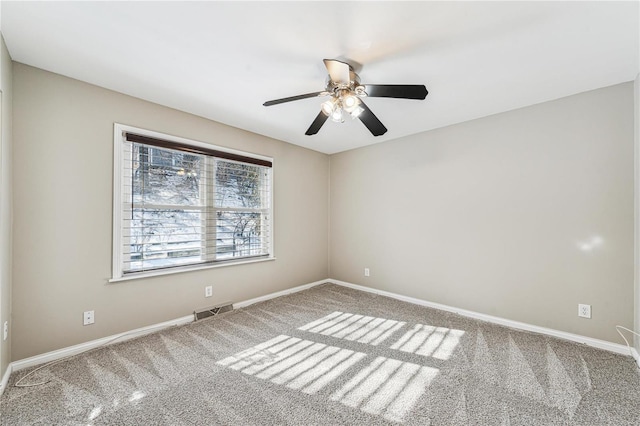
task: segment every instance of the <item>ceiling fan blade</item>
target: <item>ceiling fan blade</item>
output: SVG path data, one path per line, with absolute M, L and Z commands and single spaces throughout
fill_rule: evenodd
M 360 105 L 364 110 L 358 117 L 374 136 L 378 136 L 382 135 L 387 132 L 387 129 L 380 121 L 371 110 L 367 107 L 365 103 L 361 101 Z
M 328 59 L 323 60 L 328 72 L 331 79 L 334 83 L 345 84 L 349 85 L 350 81 L 350 65 L 346 63 L 341 61 Z
M 268 101 L 263 104 L 263 106 L 270 106 L 274 105 L 293 101 L 320 96 L 326 93 L 326 92 L 322 91 L 324 92 L 316 92 L 299 95 L 290 97 L 284 98 Z
M 321 111 L 320 112 L 305 133 L 305 135 L 312 135 L 317 134 L 320 129 L 329 117 Z
M 385 97 L 394 98 L 413 99 L 424 100 L 429 92 L 424 85 L 374 85 L 368 84 L 364 87 L 366 92 L 369 97 Z

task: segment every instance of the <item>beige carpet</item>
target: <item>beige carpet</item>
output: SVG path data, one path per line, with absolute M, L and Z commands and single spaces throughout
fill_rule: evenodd
M 38 372 L 29 381 L 51 380 L 46 386 L 17 388 L 11 386 L 25 371 L 14 374 L 0 402 L 0 425 L 367 425 L 386 424 L 455 425 L 640 425 L 640 375 L 633 359 L 536 334 L 522 332 L 326 283 L 312 289 L 83 354 Z

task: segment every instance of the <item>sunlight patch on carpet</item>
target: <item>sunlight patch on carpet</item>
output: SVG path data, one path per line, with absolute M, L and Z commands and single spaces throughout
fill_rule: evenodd
M 316 393 L 341 375 L 350 367 L 365 357 L 364 353 L 283 335 L 281 335 L 218 362 L 216 364 L 262 379 L 310 394 Z
M 444 327 L 436 327 L 427 325 L 417 324 L 412 329 L 408 331 L 396 342 L 390 348 L 406 352 L 436 358 L 442 360 L 448 360 L 457 346 L 459 345 L 461 337 L 466 333 L 462 330 L 451 329 Z
M 351 341 L 355 341 L 376 346 L 384 341 L 399 329 L 407 323 L 388 319 L 341 312 L 334 312 L 330 314 L 297 329 L 301 330 Z
M 284 335 L 280 335 L 274 338 L 219 361 L 217 364 L 243 373 L 264 380 L 309 394 L 314 394 L 324 388 L 367 357 L 365 353 Z M 397 422 L 402 422 L 423 394 L 435 376 L 439 373 L 438 369 L 380 356 L 363 368 L 344 378 L 347 382 L 329 398 L 350 407 Z
M 336 311 L 326 316 L 298 328 L 300 330 L 376 346 L 387 339 L 406 324 L 406 322 Z M 408 331 L 393 344 L 390 348 L 395 350 L 434 358 L 442 360 L 448 360 L 458 346 L 462 337 L 466 333 L 462 330 L 420 324 L 416 324 L 412 329 Z
M 337 401 L 354 408 L 359 408 L 365 412 L 376 415 L 381 415 L 388 420 L 401 422 L 413 407 L 417 400 L 421 397 L 432 380 L 439 373 L 438 369 L 411 363 L 383 357 L 377 357 L 373 362 L 359 372 L 339 390 L 331 396 L 332 400 Z

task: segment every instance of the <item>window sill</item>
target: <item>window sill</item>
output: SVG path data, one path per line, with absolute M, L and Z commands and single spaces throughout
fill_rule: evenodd
M 266 258 L 249 260 L 243 260 L 235 262 L 227 262 L 216 264 L 202 265 L 179 267 L 173 268 L 169 270 L 154 271 L 145 273 L 137 273 L 117 278 L 108 279 L 108 283 L 115 283 L 124 281 L 128 281 L 147 278 L 156 277 L 188 272 L 203 270 L 208 269 L 225 267 L 255 263 L 267 262 L 276 260 L 275 256 Z

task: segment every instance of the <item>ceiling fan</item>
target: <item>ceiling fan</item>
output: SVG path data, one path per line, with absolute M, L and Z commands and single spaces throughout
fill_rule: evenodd
M 329 96 L 330 99 L 322 103 L 320 112 L 305 133 L 307 135 L 313 135 L 317 133 L 329 117 L 335 122 L 344 122 L 344 118 L 348 115 L 353 119 L 358 118 L 369 130 L 375 136 L 383 135 L 388 130 L 361 99 L 365 97 L 381 97 L 424 100 L 429 92 L 424 85 L 385 85 L 361 84 L 359 76 L 355 72 L 352 66 L 345 62 L 333 59 L 323 59 L 328 72 L 327 84 L 324 91 L 310 93 L 268 101 L 262 105 L 269 106 L 314 97 Z

